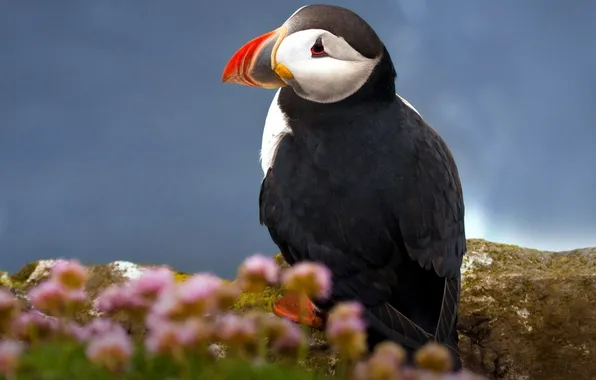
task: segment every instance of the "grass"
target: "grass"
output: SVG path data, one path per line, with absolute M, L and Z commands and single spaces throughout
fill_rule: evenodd
M 153 357 L 145 352 L 142 345 L 137 345 L 134 356 L 125 371 L 116 375 L 88 361 L 85 355 L 85 346 L 72 341 L 51 341 L 36 345 L 27 350 L 21 359 L 21 363 L 15 379 L 34 379 L 53 380 L 76 379 L 94 380 L 125 379 L 137 380 L 192 379 L 229 380 L 237 379 L 300 380 L 315 380 L 324 379 L 323 375 L 306 371 L 288 363 L 265 363 L 258 365 L 253 364 L 247 361 L 228 358 L 216 360 L 211 360 L 199 355 L 188 355 L 185 359 L 183 368 L 172 358 L 167 356 Z

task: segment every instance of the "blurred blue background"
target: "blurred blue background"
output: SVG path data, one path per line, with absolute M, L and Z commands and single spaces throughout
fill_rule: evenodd
M 230 277 L 244 257 L 255 252 L 275 253 L 266 230 L 258 224 L 258 195 L 262 174 L 258 160 L 263 123 L 273 91 L 220 84 L 221 73 L 228 59 L 244 42 L 279 25 L 304 2 L 220 0 L 216 2 L 182 0 L 8 1 L 0 1 L 0 267 L 13 272 L 26 262 L 37 258 L 76 257 L 88 264 L 120 260 L 166 264 L 188 271 L 208 270 Z M 352 0 L 330 2 L 352 8 L 370 22 L 389 48 L 398 71 L 397 88 L 447 141 L 459 165 L 466 199 L 468 236 L 555 250 L 596 245 L 596 131 L 594 120 L 596 97 L 596 1 L 516 0 L 400 0 L 367 2 Z

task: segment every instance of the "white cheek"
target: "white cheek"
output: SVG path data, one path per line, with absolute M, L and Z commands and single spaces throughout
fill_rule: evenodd
M 306 62 L 312 59 L 311 52 L 311 48 L 318 37 L 325 33 L 325 31 L 320 29 L 309 29 L 291 34 L 285 38 L 283 40 L 278 48 L 276 55 L 276 60 L 278 63 L 282 63 L 287 66 Z
M 344 60 L 328 57 L 312 57 L 311 48 L 319 36 L 329 32 L 318 29 L 311 29 L 294 33 L 285 38 L 279 46 L 276 56 L 276 62 L 285 65 L 292 74 L 296 83 L 293 87 L 298 95 L 309 100 L 322 103 L 329 103 L 339 101 L 353 94 L 365 83 L 378 61 L 377 59 L 366 59 L 354 51 L 354 57 Z M 343 52 L 344 56 L 349 56 L 349 52 Z

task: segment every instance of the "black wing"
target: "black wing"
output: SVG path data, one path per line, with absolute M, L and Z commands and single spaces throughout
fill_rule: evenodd
M 388 198 L 387 207 L 398 226 L 395 236 L 396 240 L 402 242 L 410 258 L 427 270 L 434 270 L 439 277 L 444 278 L 442 303 L 434 337 L 437 341 L 445 342 L 455 328 L 459 299 L 461 275 L 460 271 L 462 260 L 466 250 L 463 195 L 457 167 L 451 153 L 442 138 L 416 113 L 405 107 L 406 118 L 414 128 L 410 133 L 416 147 L 407 172 L 414 178 L 401 182 L 406 186 L 398 192 L 400 199 Z

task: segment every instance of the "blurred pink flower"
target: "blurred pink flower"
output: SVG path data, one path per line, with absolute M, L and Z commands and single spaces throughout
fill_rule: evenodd
M 145 340 L 145 344 L 147 351 L 153 354 L 169 354 L 180 348 L 181 342 L 178 323 L 163 320 L 161 323 L 155 325 L 153 329 L 150 330 Z
M 62 284 L 52 280 L 46 280 L 30 290 L 28 294 L 28 297 L 32 305 L 41 311 L 50 315 L 61 316 L 67 313 L 74 313 L 78 307 L 82 305 L 86 298 L 86 291 L 79 289 L 72 289 L 64 287 Z
M 332 275 L 329 269 L 322 265 L 312 262 L 301 262 L 285 270 L 282 275 L 282 283 L 288 290 L 306 294 L 309 297 L 324 299 L 328 298 L 331 292 L 332 280 Z
M 111 371 L 117 371 L 123 368 L 129 361 L 133 353 L 133 346 L 130 337 L 126 334 L 118 333 L 113 331 L 99 336 L 97 336 L 90 341 L 86 349 L 86 355 L 90 361 Z
M 151 308 L 151 314 L 155 314 L 152 318 L 174 319 L 178 320 L 187 318 L 200 316 L 213 310 L 217 305 L 217 295 L 224 282 L 217 276 L 207 273 L 199 273 L 189 278 L 185 281 L 175 286 L 170 287 L 161 292 L 154 303 Z
M 12 325 L 12 333 L 14 334 L 15 338 L 28 341 L 35 339 L 42 339 L 54 333 L 58 329 L 59 323 L 55 318 L 49 317 L 37 311 L 30 311 L 19 314 L 14 321 Z
M 246 259 L 241 265 L 239 269 L 238 276 L 240 281 L 243 285 L 245 291 L 257 292 L 261 292 L 265 286 L 278 283 L 280 268 L 274 259 L 260 254 L 256 254 Z
M 140 295 L 146 298 L 154 299 L 164 290 L 174 285 L 175 281 L 173 273 L 170 269 L 163 267 L 159 268 L 146 269 L 141 276 L 130 281 L 129 284 L 133 289 L 132 293 Z
M 325 333 L 328 341 L 335 350 L 339 353 L 341 357 L 353 359 L 364 353 L 367 349 L 366 340 L 366 325 L 361 315 L 363 308 L 353 301 L 345 304 L 341 303 L 337 305 L 330 311 L 327 322 Z
M 86 340 L 101 336 L 107 334 L 113 334 L 113 333 L 126 335 L 127 333 L 120 323 L 108 318 L 95 318 L 83 326 L 84 334 L 84 339 Z
M 326 329 L 326 334 L 329 340 L 334 340 L 343 335 L 366 331 L 365 330 L 365 325 L 363 321 L 359 318 L 355 317 L 350 317 L 348 318 L 338 319 L 336 320 L 328 321 Z
M 356 301 L 345 301 L 337 304 L 327 318 L 333 322 L 335 320 L 354 317 L 357 318 L 362 318 L 363 309 L 362 304 Z
M 0 335 L 6 328 L 11 322 L 17 311 L 17 301 L 14 295 L 9 291 L 0 288 Z
M 85 285 L 88 276 L 87 269 L 76 260 L 58 260 L 53 267 L 51 277 L 54 280 L 67 288 L 74 289 L 79 289 Z
M 83 342 L 88 339 L 88 335 L 85 327 L 73 321 L 69 321 L 65 325 L 64 324 L 60 330 L 69 337 L 74 339 L 79 342 Z
M 187 279 L 187 280 L 180 284 L 178 291 L 178 297 L 181 302 L 186 305 L 193 306 L 199 314 L 207 310 L 213 303 L 213 298 L 215 294 L 222 285 L 222 280 L 218 277 L 209 273 L 199 273 Z
M 183 314 L 182 305 L 178 298 L 178 288 L 173 288 L 161 293 L 151 307 L 150 312 L 146 320 L 147 326 L 151 328 L 152 321 L 158 322 L 172 318 L 176 318 Z
M 198 318 L 191 318 L 180 323 L 177 333 L 178 335 L 178 339 L 181 345 L 187 347 L 196 347 L 197 345 L 207 343 L 211 336 L 212 335 L 211 328 L 206 322 Z
M 123 291 L 123 287 L 119 285 L 111 285 L 105 289 L 99 294 L 97 298 L 95 307 L 98 311 L 106 313 L 111 313 L 124 307 L 127 303 L 127 296 L 125 291 Z
M 299 348 L 302 343 L 304 338 L 300 330 L 297 325 L 293 324 L 286 320 L 284 320 L 284 323 L 279 327 L 283 326 L 284 328 L 280 330 L 280 334 L 272 339 L 272 347 L 275 351 L 279 353 L 283 353 L 294 354 Z
M 211 336 L 211 327 L 202 319 L 193 317 L 180 321 L 173 321 L 161 319 L 152 313 L 148 318 L 149 333 L 147 336 L 145 343 L 148 351 L 152 353 L 158 353 L 162 354 L 169 353 L 173 353 L 179 347 L 197 347 L 203 343 L 207 343 Z
M 143 298 L 140 294 L 136 293 L 134 288 L 127 283 L 124 284 L 112 285 L 102 291 L 96 299 L 95 307 L 99 312 L 108 313 L 112 313 L 121 310 L 133 311 L 140 310 L 144 310 L 150 307 L 153 301 Z
M 243 318 L 240 316 L 232 313 L 228 313 L 223 315 L 216 321 L 216 330 L 215 332 L 218 338 L 224 343 L 232 345 L 244 345 L 255 340 L 257 335 L 257 327 L 253 318 Z
M 4 289 L 0 288 L 0 313 L 5 310 L 10 309 L 11 309 L 15 306 L 16 300 L 15 296 L 9 291 Z
M 12 340 L 0 340 L 0 374 L 4 375 L 5 377 L 10 378 L 14 373 L 18 367 L 19 360 L 22 353 L 25 347 L 23 342 Z

